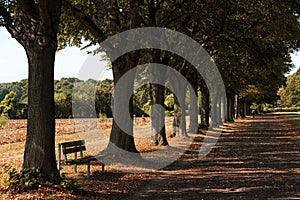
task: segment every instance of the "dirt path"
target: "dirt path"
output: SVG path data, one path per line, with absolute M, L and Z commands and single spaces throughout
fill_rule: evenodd
M 158 172 L 158 174 L 153 180 L 149 181 L 137 190 L 132 192 L 127 199 L 275 199 L 300 199 L 300 133 L 292 130 L 288 130 L 286 124 L 276 116 L 272 115 L 264 115 L 253 118 L 247 118 L 238 122 L 233 126 L 226 127 L 214 149 L 205 157 L 200 159 L 198 156 L 200 142 L 196 142 L 193 148 L 179 160 L 170 166 Z

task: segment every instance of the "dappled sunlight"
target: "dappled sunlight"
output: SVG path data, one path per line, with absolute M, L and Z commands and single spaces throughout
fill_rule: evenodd
M 169 146 L 151 146 L 148 137 L 138 137 L 135 141 L 142 153 L 134 157 L 111 157 L 114 162 L 105 166 L 105 173 L 102 175 L 100 162 L 91 162 L 91 179 L 86 179 L 86 165 L 77 166 L 78 173 L 74 173 L 72 165 L 62 165 L 61 173 L 67 173 L 67 177 L 74 177 L 78 180 L 80 187 L 94 195 L 108 196 L 121 193 L 128 194 L 128 199 L 151 199 L 155 196 L 161 199 L 175 199 L 179 197 L 186 199 L 234 199 L 238 198 L 247 199 L 258 199 L 273 198 L 291 199 L 300 197 L 299 185 L 300 175 L 300 144 L 299 131 L 292 129 L 283 121 L 271 115 L 262 115 L 255 118 L 247 118 L 238 120 L 234 123 L 226 123 L 219 129 L 203 132 L 199 134 L 189 134 L 190 138 L 180 137 L 168 138 Z M 101 123 L 103 132 L 91 130 L 77 134 L 61 134 L 56 136 L 56 147 L 59 142 L 71 141 L 85 138 L 88 151 L 84 155 L 104 152 L 109 140 L 110 128 L 105 128 L 107 124 Z M 23 157 L 24 142 L 17 142 L 0 146 L 0 158 L 1 162 L 20 169 Z M 203 147 L 205 139 L 210 142 L 206 143 L 212 147 L 211 151 L 205 156 L 199 158 L 199 152 Z M 143 123 L 140 127 L 135 126 L 142 136 L 147 125 Z M 154 167 L 155 163 L 168 166 L 158 170 Z M 122 159 L 126 160 L 131 165 L 123 165 Z M 132 171 L 141 173 L 133 174 L 126 173 Z M 170 123 L 166 128 L 170 130 Z M 127 188 L 133 188 L 132 192 Z
M 160 171 L 160 175 L 153 180 L 151 184 L 147 185 L 135 195 L 130 197 L 135 197 L 139 196 L 143 199 L 149 199 L 154 196 L 170 199 L 180 197 L 187 199 L 225 199 L 223 198 L 233 199 L 240 198 L 261 199 L 276 197 L 285 197 L 287 200 L 295 197 L 300 197 L 299 185 L 300 175 L 300 141 L 295 133 L 285 129 L 285 125 L 278 122 L 274 116 L 270 115 L 265 115 L 254 118 L 247 118 L 239 121 L 233 124 L 225 124 L 224 129 L 219 139 L 209 154 L 203 157 L 198 157 L 199 150 L 201 149 L 203 139 L 208 136 L 203 135 L 196 137 L 194 142 L 184 156 L 171 165 Z M 215 139 L 211 134 L 210 138 Z

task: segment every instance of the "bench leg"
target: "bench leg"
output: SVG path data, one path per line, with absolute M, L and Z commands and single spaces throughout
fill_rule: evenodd
M 87 166 L 87 178 L 90 178 L 90 161 L 88 161 Z
M 74 164 L 74 172 L 77 172 L 77 166 L 78 165 Z M 77 152 L 74 152 L 74 158 L 76 161 L 77 157 Z
M 74 164 L 74 172 L 77 172 L 77 166 L 78 165 Z
M 60 174 L 60 163 L 61 157 L 60 159 L 61 155 L 61 145 L 59 142 L 58 147 L 58 160 L 57 167 Z

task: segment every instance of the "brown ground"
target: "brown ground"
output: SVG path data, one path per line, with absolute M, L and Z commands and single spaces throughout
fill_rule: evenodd
M 292 129 L 289 125 L 285 124 L 279 117 L 271 115 L 265 115 L 254 118 L 247 118 L 239 121 L 233 125 L 228 125 L 213 150 L 205 157 L 199 160 L 197 148 L 198 142 L 194 143 L 194 148 L 189 151 L 179 160 L 170 166 L 160 171 L 158 175 L 138 189 L 132 192 L 126 199 L 235 199 L 300 199 L 300 132 Z
M 247 118 L 225 126 L 221 137 L 213 149 L 205 158 L 198 158 L 199 149 L 202 143 L 201 137 L 197 137 L 195 141 L 183 156 L 171 165 L 154 173 L 138 174 L 132 174 L 120 172 L 113 169 L 108 169 L 104 175 L 97 171 L 97 166 L 92 166 L 92 174 L 91 179 L 85 179 L 85 166 L 79 169 L 79 173 L 75 175 L 80 190 L 76 192 L 63 191 L 59 188 L 49 187 L 39 191 L 31 191 L 19 194 L 8 193 L 4 190 L 0 190 L 0 197 L 3 199 L 30 199 L 34 198 L 49 199 L 132 199 L 275 199 L 300 199 L 300 131 L 294 129 L 278 117 L 274 115 L 264 115 L 253 118 Z M 72 175 L 72 168 L 65 167 L 64 169 Z
M 56 136 L 66 135 L 71 134 L 86 132 L 99 126 L 104 130 L 110 129 L 112 122 L 111 117 L 104 122 L 99 123 L 98 119 L 91 119 L 85 118 L 87 119 L 56 119 Z M 0 141 L 0 145 L 7 144 L 15 143 L 25 141 L 26 137 L 27 120 L 9 120 L 6 125 L 0 125 L 0 133 L 1 137 Z M 139 117 L 134 120 L 135 124 L 141 126 L 149 124 L 150 119 L 146 117 L 145 118 Z M 170 122 L 172 118 L 166 118 L 166 122 Z

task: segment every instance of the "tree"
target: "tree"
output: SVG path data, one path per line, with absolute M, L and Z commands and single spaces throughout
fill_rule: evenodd
M 294 1 L 278 2 L 270 0 L 263 3 L 259 1 L 254 2 L 242 1 L 211 1 L 212 6 L 206 7 L 209 3 L 204 5 L 209 11 L 205 20 L 216 21 L 212 24 L 207 23 L 208 27 L 213 33 L 206 29 L 201 28 L 201 34 L 196 36 L 210 54 L 217 65 L 222 75 L 226 88 L 229 105 L 228 104 L 229 111 L 233 111 L 233 104 L 235 96 L 238 95 L 238 107 L 243 108 L 248 107 L 250 98 L 248 98 L 248 88 L 254 86 L 260 91 L 261 95 L 256 97 L 263 101 L 269 101 L 275 98 L 276 92 L 278 88 L 284 81 L 284 74 L 289 71 L 291 64 L 289 53 L 299 47 L 299 35 L 300 31 L 299 24 L 299 2 Z M 193 13 L 196 18 L 202 15 L 195 10 Z M 228 113 L 227 119 L 231 121 L 233 113 Z M 209 13 L 217 13 L 214 17 Z M 275 77 L 270 80 L 270 76 Z M 216 7 L 214 4 L 220 4 Z M 246 113 L 243 112 L 242 116 Z
M 140 18 L 138 14 L 139 2 L 131 1 L 125 1 L 121 3 L 117 1 L 98 1 L 97 3 L 91 2 L 86 3 L 86 1 L 69 1 L 65 0 L 63 6 L 68 15 L 62 15 L 67 20 L 62 20 L 67 23 L 69 19 L 69 14 L 76 19 L 78 23 L 74 23 L 70 26 L 68 23 L 62 24 L 62 29 L 61 40 L 62 46 L 69 44 L 80 45 L 82 37 L 91 42 L 91 44 L 99 44 L 112 35 L 131 28 L 136 28 L 140 23 Z M 110 138 L 110 143 L 124 150 L 132 152 L 137 152 L 132 134 L 133 130 L 133 125 L 132 121 L 126 123 L 131 127 L 130 133 L 124 132 L 118 125 L 114 119 L 113 122 Z M 138 63 L 138 59 L 137 54 L 129 53 L 112 62 L 112 68 L 114 79 L 114 83 L 115 85 L 122 76 L 129 70 Z M 129 105 L 129 109 L 131 117 L 133 116 L 133 99 L 131 98 Z M 133 89 L 133 80 L 125 87 Z M 104 48 L 103 50 L 107 51 L 109 50 Z M 115 111 L 119 109 L 115 107 Z
M 8 116 L 10 118 L 15 118 L 15 117 L 17 113 L 17 96 L 15 92 L 11 91 L 11 92 L 7 94 L 3 100 L 1 101 L 0 106 L 0 115 Z
M 61 39 L 62 45 L 81 45 L 83 38 L 90 41 L 90 45 L 100 43 L 110 36 L 131 28 L 149 26 L 170 28 L 181 32 L 191 37 L 202 45 L 212 57 L 218 67 L 226 86 L 228 98 L 231 102 L 229 106 L 231 113 L 227 114 L 228 119 L 232 120 L 235 97 L 239 95 L 239 107 L 245 107 L 250 102 L 246 95 L 242 94 L 249 86 L 253 86 L 263 92 L 264 99 L 271 100 L 274 96 L 274 92 L 284 79 L 283 74 L 289 70 L 290 65 L 289 52 L 299 46 L 299 22 L 299 3 L 291 0 L 279 3 L 273 0 L 252 2 L 246 1 L 227 1 L 221 0 L 204 2 L 200 1 L 178 1 L 158 0 L 140 1 L 136 2 L 119 0 L 113 1 L 99 1 L 95 2 L 78 0 L 65 1 L 65 10 L 73 15 L 80 23 L 69 23 L 65 19 Z M 124 57 L 112 64 L 115 84 L 123 74 L 130 70 L 129 63 L 145 62 L 140 54 L 136 53 Z M 206 115 L 202 120 L 208 124 L 209 110 L 211 103 L 221 104 L 221 100 L 210 99 L 210 94 L 204 83 L 200 83 L 203 96 L 202 100 L 205 107 Z M 128 147 L 123 147 L 124 143 L 120 142 L 119 139 L 128 137 L 117 137 L 122 134 L 119 129 L 114 127 L 111 135 L 115 144 L 119 144 L 124 149 L 133 149 L 134 142 L 133 138 L 129 138 Z M 149 62 L 156 62 L 165 64 L 166 54 L 156 49 L 147 54 Z M 151 94 L 152 104 L 162 105 L 163 90 L 152 84 Z M 277 80 L 271 81 L 267 78 L 270 73 Z M 162 139 L 165 133 L 159 134 Z M 221 120 L 218 118 L 216 124 Z
M 60 177 L 56 166 L 55 155 L 55 133 L 54 98 L 54 65 L 55 55 L 57 48 L 57 36 L 60 19 L 61 9 L 61 0 L 41 0 L 37 1 L 31 0 L 19 0 L 17 1 L 0 1 L 0 7 L 1 25 L 5 27 L 10 34 L 14 38 L 24 47 L 28 60 L 29 71 L 28 100 L 28 120 L 26 140 L 23 164 L 23 169 L 28 168 L 40 168 L 45 177 L 52 181 L 58 181 Z
M 95 104 L 97 116 L 99 116 L 99 114 L 104 114 L 108 117 L 112 117 L 112 113 L 110 105 L 111 104 L 113 85 L 113 81 L 107 79 L 102 81 L 97 85 L 95 95 Z
M 71 91 L 65 91 L 67 92 L 57 93 L 55 95 L 55 117 L 58 118 L 70 118 L 72 115 L 72 95 Z
M 287 87 L 283 87 L 283 85 L 278 92 L 278 94 L 280 97 L 280 101 L 282 106 L 300 106 L 300 69 L 297 69 L 299 70 L 295 73 L 287 77 L 286 86 Z

